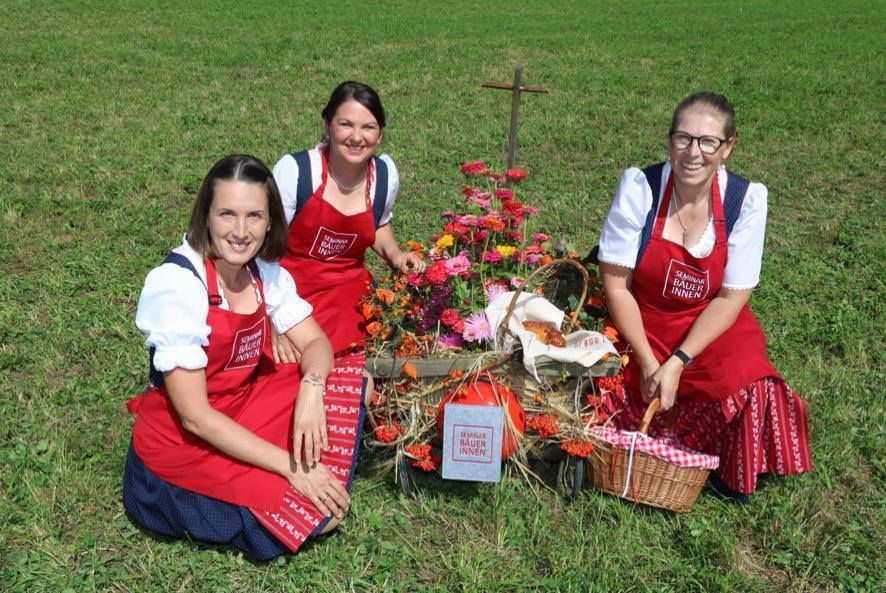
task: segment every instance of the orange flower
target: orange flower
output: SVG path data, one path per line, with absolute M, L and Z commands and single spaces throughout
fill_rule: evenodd
M 381 301 L 388 305 L 392 305 L 394 301 L 395 297 L 395 293 L 388 289 L 377 288 L 375 292 L 376 297 Z
M 607 323 L 603 330 L 603 334 L 613 342 L 618 340 L 619 335 L 617 329 L 613 326 Z
M 378 335 L 382 328 L 381 323 L 377 321 L 373 321 L 366 326 L 366 330 L 370 336 L 374 336 Z
M 418 379 L 418 371 L 416 367 L 410 362 L 406 362 L 403 366 L 403 372 L 408 376 L 413 379 Z
M 551 255 L 546 255 L 541 258 L 540 263 L 543 266 L 551 263 L 554 259 Z
M 363 317 L 367 320 L 371 320 L 376 316 L 378 312 L 375 306 L 369 303 L 362 303 L 361 308 Z

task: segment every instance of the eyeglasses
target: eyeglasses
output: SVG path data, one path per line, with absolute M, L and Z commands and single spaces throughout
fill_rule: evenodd
M 677 131 L 670 134 L 670 141 L 672 146 L 676 149 L 681 150 L 685 150 L 689 149 L 693 141 L 697 141 L 699 149 L 702 153 L 709 154 L 715 154 L 726 140 L 715 136 L 693 136 L 686 133 Z

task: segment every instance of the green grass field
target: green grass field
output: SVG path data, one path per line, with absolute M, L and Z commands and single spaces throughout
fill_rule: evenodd
M 525 1 L 241 3 L 222 0 L 200 3 L 70 0 L 59 2 L 5 0 L 0 21 L 0 270 L 0 480 L 0 591 L 183 591 L 876 591 L 884 573 L 884 281 L 884 140 L 886 5 L 868 1 L 607 2 Z M 144 276 L 181 237 L 197 186 L 212 163 L 229 152 L 250 152 L 270 163 L 319 139 L 320 111 L 331 89 L 343 79 L 364 80 L 380 90 L 390 117 L 385 148 L 400 166 L 402 187 L 395 220 L 399 239 L 426 238 L 437 215 L 459 199 L 461 161 L 478 158 L 503 165 L 510 105 L 508 93 L 480 88 L 482 81 L 509 81 L 517 62 L 524 64 L 524 83 L 550 88 L 550 94 L 523 97 L 518 163 L 532 174 L 520 194 L 542 208 L 538 225 L 582 253 L 595 243 L 622 168 L 663 159 L 671 109 L 681 97 L 700 88 L 724 92 L 737 106 L 740 141 L 730 167 L 770 187 L 770 211 L 763 279 L 751 303 L 768 334 L 773 362 L 810 405 L 815 473 L 767 485 L 742 509 L 703 494 L 692 514 L 677 516 L 636 506 L 588 490 L 572 504 L 546 493 L 539 500 L 515 475 L 496 486 L 424 480 L 417 500 L 405 498 L 371 453 L 360 461 L 351 515 L 338 534 L 310 545 L 295 557 L 258 566 L 227 550 L 149 537 L 127 520 L 120 501 L 122 468 L 132 423 L 123 402 L 144 387 L 147 356 L 132 318 Z

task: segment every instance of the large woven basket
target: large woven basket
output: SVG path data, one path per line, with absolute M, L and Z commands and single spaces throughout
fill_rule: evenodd
M 681 513 L 690 511 L 707 479 L 710 470 L 704 469 L 679 467 L 669 462 L 635 450 L 628 477 L 629 452 L 607 443 L 599 443 L 594 454 L 588 460 L 588 468 L 594 488 L 636 502 Z M 650 404 L 644 416 L 640 429 L 641 433 L 646 434 L 651 420 L 661 402 L 656 398 Z M 629 476 L 630 481 L 626 491 L 625 484 Z

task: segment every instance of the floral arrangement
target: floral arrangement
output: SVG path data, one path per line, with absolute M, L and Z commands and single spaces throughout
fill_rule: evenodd
M 361 304 L 368 334 L 367 349 L 369 357 L 393 357 L 407 360 L 402 368 L 404 376 L 379 381 L 370 408 L 371 430 L 369 444 L 396 446 L 412 466 L 430 472 L 438 467 L 440 460 L 429 441 L 435 432 L 437 408 L 443 392 L 461 387 L 478 368 L 454 371 L 443 377 L 422 377 L 412 360 L 460 355 L 478 356 L 494 347 L 494 336 L 483 309 L 503 292 L 520 289 L 534 270 L 564 256 L 577 259 L 579 255 L 550 247 L 551 236 L 532 228 L 533 218 L 540 209 L 517 198 L 516 189 L 528 176 L 522 169 L 511 169 L 499 175 L 479 159 L 460 166 L 467 182 L 461 188 L 462 203 L 458 211 L 442 212 L 440 225 L 424 244 L 410 240 L 402 247 L 418 253 L 428 262 L 424 273 L 396 274 L 376 279 L 376 285 Z M 588 457 L 595 448 L 587 436 L 589 427 L 607 420 L 602 408 L 604 389 L 596 380 L 575 385 L 575 380 L 563 377 L 522 396 L 527 418 L 523 449 L 554 443 L 570 455 Z M 605 320 L 605 302 L 595 274 L 591 273 L 590 291 L 586 306 L 578 309 L 579 278 L 558 277 L 552 297 L 558 305 L 577 316 L 576 323 L 588 329 L 602 330 L 612 340 L 615 330 Z M 568 385 L 568 391 L 581 388 L 584 393 L 578 407 L 553 400 L 553 391 Z M 616 388 L 619 377 L 606 377 L 605 388 Z

